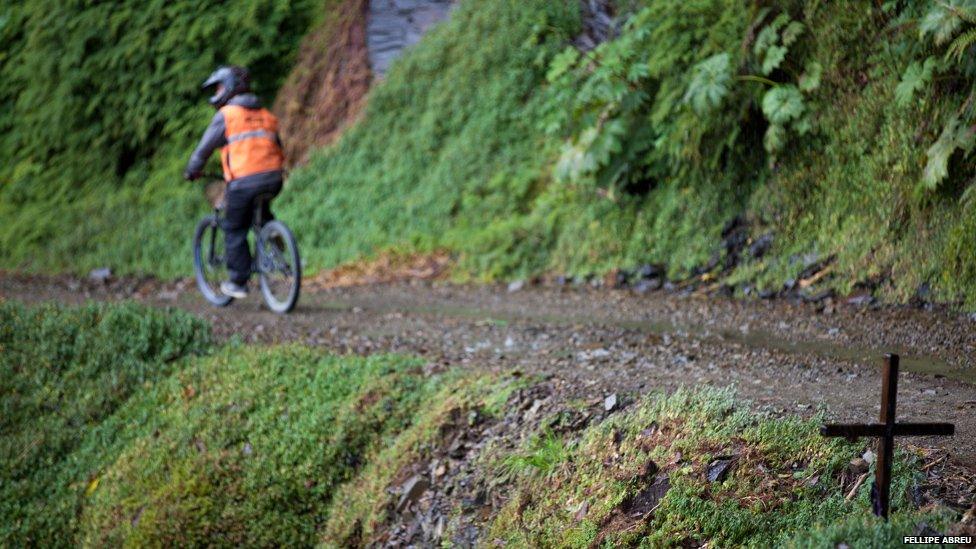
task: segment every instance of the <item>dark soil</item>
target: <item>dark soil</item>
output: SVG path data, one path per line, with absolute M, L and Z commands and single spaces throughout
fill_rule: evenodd
M 290 165 L 305 163 L 309 151 L 332 143 L 360 112 L 372 80 L 367 47 L 366 29 L 368 2 L 364 0 L 339 0 L 322 23 L 305 37 L 293 69 L 278 94 L 273 109 L 281 118 L 281 130 L 286 157 Z

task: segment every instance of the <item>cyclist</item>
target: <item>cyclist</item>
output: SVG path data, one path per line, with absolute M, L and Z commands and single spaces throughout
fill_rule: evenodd
M 224 179 L 226 183 L 224 229 L 229 279 L 220 284 L 221 293 L 236 298 L 244 298 L 247 294 L 247 284 L 251 274 L 252 258 L 247 238 L 255 208 L 255 199 L 262 195 L 276 196 L 281 191 L 284 160 L 276 117 L 262 106 L 258 98 L 250 91 L 250 77 L 246 68 L 234 66 L 221 66 L 210 75 L 201 88 L 214 90 L 209 102 L 217 111 L 192 155 L 184 172 L 184 178 L 191 181 L 200 178 L 205 164 L 215 149 L 220 149 Z M 261 215 L 264 220 L 274 219 L 269 207 L 269 201 L 265 201 L 265 208 Z

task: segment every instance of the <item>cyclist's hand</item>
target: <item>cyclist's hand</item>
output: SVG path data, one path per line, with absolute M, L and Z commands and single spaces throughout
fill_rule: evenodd
M 188 181 L 195 181 L 201 177 L 201 173 L 193 171 L 187 170 L 183 174 L 184 179 Z

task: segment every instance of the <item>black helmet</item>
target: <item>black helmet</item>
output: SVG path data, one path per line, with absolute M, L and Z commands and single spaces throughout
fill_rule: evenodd
M 234 96 L 250 91 L 250 76 L 246 68 L 237 66 L 221 66 L 216 69 L 207 79 L 202 86 L 204 90 L 218 85 L 219 84 L 223 86 L 223 90 L 210 97 L 209 103 L 218 109 L 224 106 Z

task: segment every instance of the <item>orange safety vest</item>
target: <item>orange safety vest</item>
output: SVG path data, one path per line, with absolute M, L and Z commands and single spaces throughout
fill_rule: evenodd
M 220 109 L 225 121 L 225 137 L 228 144 L 221 149 L 221 158 L 225 180 L 229 181 L 255 174 L 283 169 L 284 155 L 277 142 L 278 120 L 268 109 L 251 109 L 235 105 L 227 105 Z

